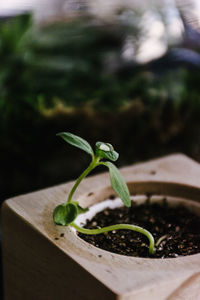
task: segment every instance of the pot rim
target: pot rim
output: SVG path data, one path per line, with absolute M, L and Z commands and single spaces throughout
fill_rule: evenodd
M 127 184 L 131 194 L 138 195 L 144 195 L 148 193 L 152 195 L 163 197 L 168 197 L 168 201 L 172 201 L 169 199 L 173 199 L 176 201 L 184 203 L 184 205 L 188 206 L 187 203 L 192 207 L 193 207 L 193 211 L 199 209 L 200 214 L 200 188 L 180 183 L 166 181 L 162 181 L 150 180 L 151 181 L 143 180 L 145 181 L 139 180 L 141 181 L 129 181 Z M 162 265 L 169 264 L 169 261 L 178 266 L 182 261 L 185 264 L 189 263 L 190 264 L 193 260 L 200 259 L 200 253 L 184 256 L 180 256 L 176 258 L 167 258 L 163 259 L 159 258 L 148 258 L 134 257 L 113 253 L 94 246 L 85 241 L 79 237 L 78 237 L 73 228 L 70 228 L 70 235 L 73 235 L 77 241 L 76 247 L 79 247 L 79 242 L 86 246 L 87 250 L 93 250 L 97 251 L 99 255 L 103 257 L 107 256 L 111 258 L 120 259 L 127 260 L 127 262 L 141 260 L 145 262 L 153 261 Z M 98 189 L 95 193 L 94 191 L 91 198 L 91 192 L 86 194 L 82 195 L 77 199 L 81 205 L 90 207 L 92 202 L 94 205 L 95 203 L 102 202 L 107 199 L 111 195 L 115 194 L 111 186 L 105 186 Z M 87 205 L 88 201 L 88 197 L 90 199 L 90 205 Z M 91 201 L 92 196 L 94 201 Z

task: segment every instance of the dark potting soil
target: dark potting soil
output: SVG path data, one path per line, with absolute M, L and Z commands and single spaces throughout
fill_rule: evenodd
M 163 199 L 161 204 L 156 203 L 152 204 L 148 201 L 141 205 L 137 205 L 133 202 L 131 208 L 124 207 L 113 209 L 107 209 L 97 214 L 91 221 L 87 221 L 85 228 L 90 228 L 90 229 L 122 223 L 134 224 L 143 227 L 151 232 L 154 237 L 156 244 L 159 240 L 159 245 L 156 246 L 156 250 L 154 255 L 149 255 L 148 248 L 149 243 L 147 238 L 143 235 L 129 230 L 119 230 L 97 235 L 87 235 L 79 233 L 78 234 L 81 238 L 95 246 L 114 253 L 131 256 L 141 257 L 164 258 L 175 258 L 175 257 L 195 254 L 200 252 L 200 217 L 192 213 L 182 206 L 172 207 L 168 206 L 166 199 Z

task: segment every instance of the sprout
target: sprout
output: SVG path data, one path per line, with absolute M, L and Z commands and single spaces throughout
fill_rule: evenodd
M 106 166 L 109 170 L 110 176 L 110 180 L 112 187 L 116 193 L 121 199 L 125 206 L 130 207 L 131 203 L 129 191 L 127 186 L 121 174 L 115 165 L 109 161 L 105 161 L 106 158 L 112 161 L 116 161 L 118 159 L 119 155 L 114 149 L 112 145 L 108 143 L 100 142 L 96 142 L 96 150 L 95 154 L 89 143 L 85 140 L 71 133 L 66 132 L 62 132 L 57 135 L 60 136 L 68 143 L 84 151 L 90 155 L 92 160 L 90 164 L 79 177 L 76 181 L 70 192 L 68 196 L 67 202 L 59 205 L 54 209 L 53 215 L 53 219 L 55 224 L 63 226 L 70 226 L 74 227 L 77 231 L 86 234 L 99 234 L 114 230 L 123 229 L 132 230 L 144 234 L 149 240 L 149 253 L 152 254 L 154 253 L 154 239 L 151 233 L 145 229 L 141 227 L 135 225 L 129 224 L 119 224 L 113 225 L 98 229 L 88 229 L 80 227 L 74 223 L 75 220 L 79 214 L 84 213 L 89 210 L 86 208 L 82 208 L 78 203 L 72 200 L 74 194 L 81 181 L 95 168 L 100 165 Z

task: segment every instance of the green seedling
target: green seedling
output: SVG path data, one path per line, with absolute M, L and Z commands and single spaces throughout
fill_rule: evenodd
M 66 142 L 88 153 L 91 157 L 91 162 L 88 166 L 76 181 L 70 192 L 68 196 L 67 202 L 59 205 L 54 209 L 53 215 L 53 219 L 55 224 L 65 226 L 72 226 L 79 232 L 90 235 L 95 234 L 99 234 L 114 230 L 124 229 L 131 230 L 144 234 L 148 238 L 149 242 L 149 253 L 152 254 L 154 253 L 154 238 L 150 232 L 141 227 L 130 224 L 118 224 L 96 229 L 88 229 L 80 227 L 76 224 L 74 222 L 79 214 L 85 213 L 89 209 L 80 207 L 78 202 L 72 200 L 74 194 L 77 188 L 81 182 L 92 170 L 98 166 L 104 166 L 108 168 L 110 175 L 110 179 L 112 187 L 124 204 L 125 206 L 130 207 L 131 205 L 131 201 L 129 191 L 127 186 L 122 176 L 117 168 L 111 161 L 115 161 L 118 159 L 119 155 L 114 149 L 112 145 L 108 143 L 101 142 L 97 142 L 95 152 L 87 141 L 73 134 L 67 132 L 63 132 L 58 134 L 58 136 L 62 137 Z

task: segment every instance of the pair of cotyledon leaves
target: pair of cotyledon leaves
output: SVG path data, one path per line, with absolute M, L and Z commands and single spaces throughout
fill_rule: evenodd
M 68 225 L 74 221 L 78 214 L 83 213 L 88 210 L 80 207 L 77 202 L 72 202 L 62 204 L 56 207 L 53 214 L 54 222 L 59 225 Z M 122 176 L 114 164 L 108 161 L 104 161 L 103 164 L 109 169 L 111 185 L 116 193 L 121 199 L 125 206 L 130 207 L 131 203 L 129 191 L 125 182 Z M 60 136 L 68 143 L 84 151 L 89 154 L 94 158 L 95 156 L 94 152 L 92 148 L 88 142 L 82 138 L 73 134 L 67 132 L 63 132 L 58 134 Z M 113 147 L 110 143 L 96 142 L 96 157 L 99 157 L 101 159 L 108 159 L 112 161 L 116 161 L 120 155 L 113 149 Z
M 82 138 L 73 134 L 67 132 L 63 132 L 58 134 L 57 135 L 62 137 L 66 142 L 84 151 L 94 157 L 94 152 L 92 148 L 88 142 Z M 113 146 L 110 144 L 109 143 L 97 142 L 96 145 L 96 155 L 100 157 L 101 158 L 109 159 L 110 160 L 115 161 L 118 159 L 119 155 L 115 150 L 114 152 Z

